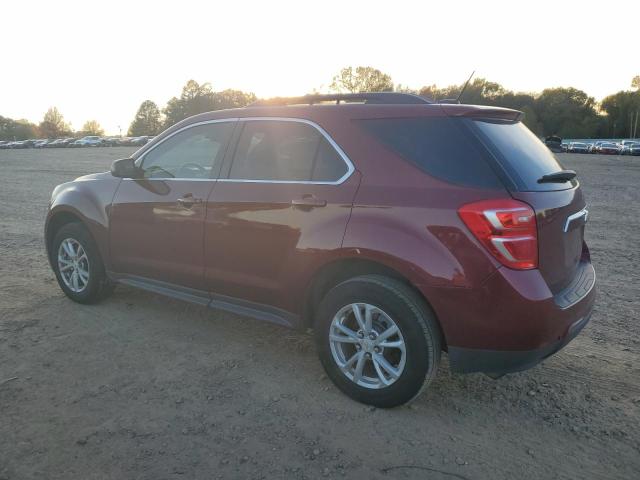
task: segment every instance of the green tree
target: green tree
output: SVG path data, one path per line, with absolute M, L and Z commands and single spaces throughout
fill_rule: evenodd
M 65 122 L 63 117 L 56 107 L 51 107 L 45 114 L 43 120 L 39 125 L 40 136 L 48 138 L 54 138 L 68 136 L 71 134 L 71 127 Z
M 129 136 L 157 135 L 161 131 L 162 127 L 161 113 L 157 105 L 152 100 L 145 100 L 140 106 L 129 128 L 128 133 Z
M 513 92 L 509 92 L 501 85 L 495 82 L 489 81 L 483 78 L 476 78 L 468 84 L 460 101 L 466 104 L 474 104 L 493 105 L 497 103 L 500 98 L 508 94 L 513 95 Z M 465 84 L 456 85 L 452 85 L 445 87 L 439 88 L 435 84 L 422 87 L 418 92 L 419 95 L 435 100 L 450 99 L 457 99 L 461 92 Z
M 343 68 L 334 78 L 329 88 L 336 92 L 358 93 L 367 92 L 384 92 L 393 91 L 394 87 L 392 79 L 389 75 L 371 67 L 366 67 L 360 66 L 355 68 L 349 67 Z
M 521 92 L 517 93 L 506 91 L 506 92 L 494 98 L 493 103 L 497 106 L 521 110 L 527 107 L 531 109 L 534 109 L 536 98 L 533 94 Z
M 436 101 L 442 98 L 440 95 L 440 90 L 435 83 L 431 85 L 423 86 L 418 91 L 418 95 L 426 98 L 432 100 Z
M 532 94 L 526 93 L 515 93 L 506 89 L 500 84 L 481 78 L 477 78 L 468 85 L 461 99 L 462 103 L 469 104 L 488 105 L 504 107 L 523 111 L 525 115 L 524 123 L 533 131 L 539 135 L 542 131 L 542 126 L 536 113 L 534 108 L 535 98 Z M 450 99 L 457 99 L 464 84 L 439 88 L 435 84 L 422 87 L 418 92 L 418 95 L 435 100 Z
M 101 136 L 104 135 L 104 130 L 96 120 L 89 120 L 83 125 L 82 132 L 85 135 Z
M 165 128 L 173 125 L 193 115 L 209 111 L 214 110 L 214 93 L 209 83 L 199 84 L 194 80 L 189 80 L 182 90 L 180 97 L 174 97 L 169 100 L 164 110 L 165 118 Z
M 523 122 L 535 133 L 540 136 L 554 134 L 572 138 L 587 138 L 603 134 L 603 117 L 597 113 L 595 100 L 584 92 L 573 88 L 558 88 L 546 89 L 539 95 L 521 92 L 516 93 L 506 89 L 500 84 L 481 78 L 475 78 L 467 87 L 461 99 L 461 103 L 497 106 L 519 110 L 524 113 Z M 458 97 L 463 86 L 462 84 L 439 88 L 435 85 L 428 85 L 421 88 L 418 94 L 435 100 L 454 99 Z
M 584 92 L 574 88 L 555 88 L 545 89 L 536 100 L 535 109 L 542 124 L 542 135 L 556 134 L 565 138 L 591 138 L 600 134 L 602 118 L 597 113 L 595 100 Z
M 542 124 L 539 120 L 538 116 L 535 110 L 531 105 L 525 105 L 517 109 L 522 111 L 524 115 L 522 122 L 534 133 L 539 136 L 543 135 L 544 128 Z
M 34 124 L 26 120 L 15 120 L 6 117 L 0 116 L 0 140 L 22 140 L 34 138 L 38 137 L 38 127 Z
M 448 98 L 458 98 L 461 94 L 460 102 L 467 104 L 476 104 L 495 105 L 498 98 L 505 95 L 508 92 L 498 83 L 489 81 L 483 78 L 474 78 L 467 86 L 462 94 L 463 84 L 449 87 L 442 93 Z
M 212 110 L 217 110 L 233 108 L 239 108 L 244 107 L 258 100 L 254 93 L 246 93 L 239 90 L 228 89 L 219 92 L 215 92 L 212 97 L 213 102 L 213 106 Z
M 615 138 L 620 138 L 633 137 L 634 130 L 637 135 L 637 129 L 635 126 L 635 118 L 636 112 L 640 112 L 640 91 L 620 91 L 603 99 L 601 103 L 601 109 L 607 114 L 606 121 L 606 135 Z
M 632 88 L 634 88 L 640 91 L 640 75 L 635 75 L 637 76 L 633 77 L 631 84 Z
M 165 118 L 164 126 L 168 127 L 186 118 L 200 113 L 217 110 L 231 108 L 243 107 L 256 100 L 255 94 L 251 93 L 247 93 L 237 90 L 229 89 L 215 93 L 209 83 L 198 84 L 195 80 L 189 80 L 182 90 L 180 97 L 174 97 L 169 100 L 164 110 Z

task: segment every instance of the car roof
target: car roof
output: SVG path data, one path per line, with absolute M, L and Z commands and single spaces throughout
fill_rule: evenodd
M 273 105 L 264 106 L 259 104 L 241 108 L 221 110 L 202 113 L 182 120 L 154 138 L 153 145 L 178 130 L 194 124 L 217 120 L 232 119 L 272 117 L 291 119 L 298 119 L 311 121 L 329 130 L 333 122 L 337 120 L 342 124 L 346 121 L 364 119 L 430 117 L 463 117 L 517 121 L 522 119 L 523 113 L 516 110 L 499 107 L 449 103 L 431 103 L 426 101 L 409 104 L 395 104 L 389 103 L 383 104 L 361 103 Z M 148 143 L 132 156 L 136 157 L 142 155 L 152 144 Z
M 296 118 L 314 120 L 327 119 L 334 117 L 353 119 L 396 117 L 439 116 L 497 118 L 509 120 L 521 120 L 522 113 L 518 111 L 499 107 L 459 104 L 387 104 L 383 105 L 369 104 L 346 103 L 344 104 L 296 105 L 282 106 L 250 106 L 242 108 L 213 111 L 200 114 L 189 118 L 179 123 L 183 125 L 205 121 L 229 118 L 264 117 L 273 117 Z

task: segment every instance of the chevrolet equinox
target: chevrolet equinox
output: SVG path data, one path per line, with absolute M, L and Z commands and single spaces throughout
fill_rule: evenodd
M 378 407 L 392 407 L 411 400 L 435 377 L 442 351 L 446 351 L 453 372 L 483 372 L 494 377 L 532 367 L 567 344 L 588 323 L 595 300 L 595 274 L 583 236 L 588 213 L 575 171 L 565 170 L 544 144 L 523 125 L 521 112 L 500 108 L 430 102 L 409 94 L 383 93 L 305 97 L 258 103 L 245 108 L 202 113 L 174 125 L 129 157 L 114 162 L 110 172 L 87 175 L 54 188 L 45 225 L 46 248 L 60 287 L 69 298 L 80 303 L 96 303 L 120 283 L 292 328 L 313 328 L 322 366 L 338 388 L 354 399 Z

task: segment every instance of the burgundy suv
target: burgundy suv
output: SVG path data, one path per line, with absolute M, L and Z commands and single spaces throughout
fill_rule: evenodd
M 484 372 L 494 377 L 531 367 L 566 345 L 587 324 L 595 301 L 595 276 L 583 235 L 588 212 L 574 171 L 563 170 L 551 153 L 520 121 L 522 114 L 514 110 L 455 104 L 433 104 L 413 95 L 388 93 L 305 97 L 198 115 L 175 125 L 128 158 L 114 162 L 111 172 L 88 175 L 54 189 L 44 231 L 50 262 L 65 295 L 80 303 L 95 303 L 120 283 L 291 327 L 314 328 L 321 362 L 335 385 L 357 401 L 388 408 L 411 400 L 435 376 L 442 350 L 447 352 L 453 372 Z

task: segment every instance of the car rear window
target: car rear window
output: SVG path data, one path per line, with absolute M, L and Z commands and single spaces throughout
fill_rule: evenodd
M 431 176 L 452 183 L 480 188 L 499 189 L 504 187 L 490 166 L 482 147 L 472 134 L 465 129 L 458 120 L 445 117 L 420 117 L 418 118 L 392 118 L 359 120 L 360 124 L 380 142 Z
M 482 119 L 484 120 L 469 120 L 476 128 L 480 135 L 508 175 L 516 185 L 518 190 L 527 191 L 539 191 L 560 190 L 571 188 L 576 182 L 552 183 L 538 183 L 538 179 L 544 175 L 556 172 L 563 169 L 551 151 L 521 122 L 511 122 Z

